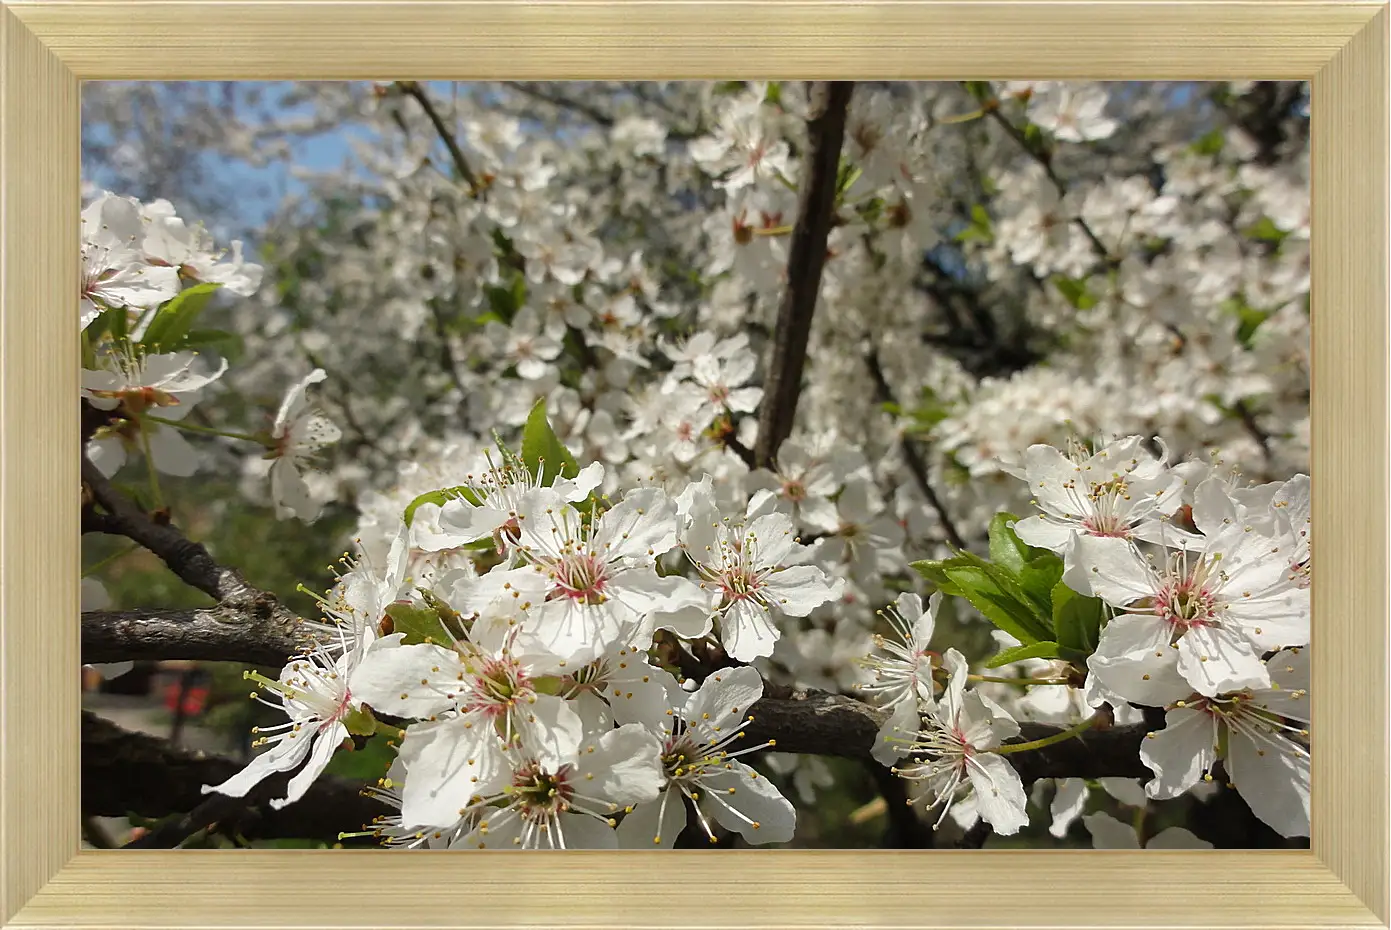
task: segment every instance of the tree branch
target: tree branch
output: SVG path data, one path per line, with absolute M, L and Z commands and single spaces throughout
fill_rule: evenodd
M 835 202 L 841 150 L 848 107 L 854 82 L 815 82 L 809 92 L 808 145 L 801 164 L 798 189 L 798 216 L 791 235 L 786 286 L 774 333 L 774 339 L 759 417 L 759 430 L 754 451 L 755 462 L 761 467 L 770 467 L 779 447 L 791 431 L 800 392 L 812 318 L 817 303 Z
M 124 536 L 138 543 L 157 555 L 185 582 L 219 600 L 227 600 L 250 594 L 252 590 L 236 571 L 219 566 L 203 546 L 189 540 L 178 530 L 167 523 L 157 522 L 112 486 L 91 461 L 83 456 L 82 479 L 93 499 L 104 511 L 98 522 L 101 532 Z
M 89 612 L 83 615 L 83 661 L 115 661 L 139 657 L 148 660 L 211 658 L 272 666 L 283 665 L 298 648 L 276 622 L 248 617 L 225 605 L 200 611 Z M 870 760 L 879 729 L 888 715 L 884 711 L 847 696 L 816 690 L 799 690 L 766 683 L 763 698 L 749 709 L 755 720 L 744 727 L 746 744 L 753 745 L 775 739 L 777 751 Z M 1139 760 L 1139 744 L 1148 730 L 1162 726 L 1162 718 L 1152 724 L 1091 730 L 1079 737 L 1030 751 L 1010 754 L 1009 759 L 1026 783 L 1044 777 L 1147 777 L 1149 773 Z M 1057 727 L 1025 723 L 1018 741 L 1032 741 L 1061 732 Z M 190 623 L 191 630 L 181 629 L 180 622 Z M 270 640 L 259 638 L 268 631 Z
M 899 442 L 906 462 L 921 492 L 935 511 L 945 534 L 950 542 L 958 549 L 965 549 L 968 544 L 955 526 L 944 503 L 936 493 L 928 478 L 928 468 L 912 439 L 906 435 L 900 435 Z M 876 349 L 871 348 L 865 359 L 871 376 L 875 383 L 877 400 L 881 403 L 898 402 L 883 371 Z
M 887 713 L 852 698 L 817 690 L 798 690 L 765 684 L 765 696 L 749 710 L 754 720 L 743 727 L 746 744 L 756 744 L 776 739 L 776 751 L 869 759 L 880 727 L 887 718 Z M 1137 725 L 1090 731 L 1078 737 L 1027 752 L 1011 753 L 1007 757 L 1026 784 L 1045 777 L 1149 777 L 1151 773 L 1140 760 L 1139 747 L 1150 726 Z M 1032 741 L 1061 732 L 1059 727 L 1024 722 L 1020 736 L 1010 742 Z
M 997 105 L 993 107 L 986 105 L 985 111 L 1020 147 L 1023 151 L 1038 163 L 1060 197 L 1065 196 L 1067 192 L 1066 185 L 1053 167 L 1051 155 L 1045 150 L 1031 144 L 1022 131 L 1000 112 Z M 1100 259 L 1107 265 L 1117 265 L 1118 261 L 1087 222 L 1081 216 L 1072 217 L 1072 222 L 1079 227 Z
M 403 92 L 412 97 L 418 102 L 448 150 L 458 173 L 470 190 L 470 195 L 476 197 L 481 190 L 476 176 L 469 164 L 453 134 L 434 105 L 423 85 L 415 81 L 400 81 L 396 84 Z
M 278 811 L 269 807 L 268 799 L 282 795 L 290 773 L 270 777 L 244 798 L 201 794 L 203 784 L 219 784 L 243 768 L 236 760 L 177 749 L 159 737 L 128 731 L 86 710 L 82 718 L 82 811 L 84 816 L 136 816 L 158 818 L 187 811 L 187 815 L 165 825 L 131 846 L 170 847 L 213 823 L 249 838 L 315 838 L 333 842 L 341 831 L 369 824 L 375 817 L 388 811 L 383 805 L 360 795 L 360 785 L 331 775 L 318 778 L 302 799 Z
M 315 644 L 315 637 L 306 623 L 287 611 L 260 612 L 225 603 L 206 608 L 180 609 L 147 609 L 86 611 L 81 615 L 82 659 L 84 664 L 130 661 L 189 660 L 194 661 L 238 661 L 252 665 L 281 667 L 288 658 Z

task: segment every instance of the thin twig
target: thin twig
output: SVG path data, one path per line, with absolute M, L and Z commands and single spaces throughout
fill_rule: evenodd
M 899 441 L 906 463 L 920 491 L 937 514 L 944 533 L 949 541 L 958 549 L 966 549 L 967 543 L 954 524 L 944 503 L 936 493 L 929 480 L 927 466 L 917 449 L 914 441 L 908 435 L 900 434 Z M 876 398 L 881 403 L 898 402 L 885 376 L 876 349 L 871 348 L 866 356 L 866 363 L 876 387 Z
M 1051 156 L 1046 152 L 1029 143 L 1023 132 L 999 111 L 998 107 L 986 107 L 985 112 L 1019 145 L 1021 149 L 1040 165 L 1057 192 L 1060 198 L 1066 195 L 1067 187 L 1053 166 Z M 1081 216 L 1071 218 L 1073 222 L 1080 228 L 1088 239 L 1097 255 L 1108 264 L 1116 264 L 1117 260 L 1111 255 L 1110 251 L 1090 226 Z
M 759 419 L 759 430 L 754 449 L 754 461 L 759 467 L 770 468 L 781 444 L 791 432 L 800 391 L 812 319 L 819 293 L 837 192 L 840 157 L 848 108 L 854 82 L 815 82 L 809 91 L 808 143 L 799 174 L 797 219 L 791 234 L 786 285 L 777 320 Z
M 432 123 L 436 131 L 448 150 L 458 173 L 462 179 L 469 187 L 471 196 L 478 196 L 481 190 L 478 180 L 453 134 L 434 105 L 423 85 L 416 81 L 400 81 L 396 84 L 402 91 L 416 100 Z

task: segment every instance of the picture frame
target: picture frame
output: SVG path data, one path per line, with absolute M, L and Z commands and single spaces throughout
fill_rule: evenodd
M 1388 926 L 1387 670 L 1387 251 L 1388 11 L 1385 2 L 802 2 L 427 2 L 123 0 L 19 0 L 0 4 L 0 359 L 0 926 L 465 926 L 1135 926 Z M 1308 851 L 1108 852 L 673 851 L 654 861 L 648 852 L 473 856 L 349 851 L 80 851 L 79 608 L 78 358 L 68 306 L 79 271 L 80 84 L 85 80 L 248 79 L 674 79 L 730 77 L 895 79 L 979 78 L 1282 79 L 1311 80 L 1313 381 L 1313 511 L 1322 568 L 1314 586 L 1312 838 Z

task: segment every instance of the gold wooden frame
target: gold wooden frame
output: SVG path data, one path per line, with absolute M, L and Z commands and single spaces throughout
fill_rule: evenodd
M 684 926 L 1387 926 L 1387 7 L 1367 2 L 808 2 L 270 2 L 17 0 L 0 6 L 0 352 L 0 924 L 7 926 Z M 418 78 L 708 78 L 733 77 L 1312 79 L 1313 211 L 1313 472 L 1320 571 L 1314 586 L 1312 850 L 1182 853 L 961 852 L 946 855 L 876 852 L 595 853 L 453 856 L 356 852 L 79 852 L 78 593 L 78 362 L 71 306 L 78 273 L 79 87 L 83 79 Z

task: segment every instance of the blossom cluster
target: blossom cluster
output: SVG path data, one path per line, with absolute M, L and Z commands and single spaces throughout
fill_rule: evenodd
M 384 560 L 356 562 L 321 605 L 336 637 L 286 665 L 278 681 L 257 679 L 290 719 L 262 739 L 275 745 L 215 791 L 241 796 L 268 774 L 304 764 L 277 805 L 297 800 L 350 733 L 373 734 L 378 719 L 404 722 L 393 766 L 372 793 L 400 812 L 385 816 L 372 832 L 396 846 L 567 848 L 673 845 L 689 814 L 713 842 L 713 822 L 755 843 L 787 841 L 796 821 L 791 803 L 740 757 L 772 746 L 739 744 L 764 684 L 755 668 L 724 667 L 688 691 L 659 660 L 659 640 L 688 646 L 716 634 L 730 656 L 743 662 L 771 654 L 781 616 L 802 616 L 836 596 L 836 586 L 805 559 L 787 516 L 763 505 L 733 516 L 722 515 L 707 479 L 674 497 L 657 487 L 634 488 L 612 505 L 593 494 L 603 481 L 601 464 L 550 474 L 539 456 L 531 465 L 504 449 L 499 462 L 484 462 L 471 481 L 418 504 L 399 523 Z M 409 575 L 411 538 L 453 558 L 437 563 L 428 583 Z M 554 435 L 538 420 L 524 441 Z
M 905 778 L 923 780 L 940 821 L 964 794 L 972 799 L 961 820 L 985 819 L 997 833 L 1013 833 L 1029 822 L 1021 779 L 999 756 L 1028 746 L 1001 746 L 1021 731 L 1009 704 L 1023 717 L 1103 714 L 1112 722 L 1138 719 L 1137 707 L 1166 708 L 1165 728 L 1147 734 L 1139 755 L 1155 775 L 1144 788 L 1149 799 L 1173 799 L 1212 779 L 1218 767 L 1256 815 L 1283 836 L 1309 835 L 1309 673 L 1310 504 L 1308 476 L 1246 487 L 1219 466 L 1195 461 L 1168 465 L 1163 448 L 1135 435 L 1089 448 L 1079 443 L 1066 451 L 1042 444 L 1027 448 L 1017 474 L 1028 483 L 1041 513 L 1001 525 L 995 565 L 962 559 L 922 564 L 927 578 L 979 605 L 1000 592 L 1027 600 L 1037 578 L 1050 586 L 1045 639 L 1030 634 L 1032 624 L 996 619 L 1010 643 L 991 665 L 1009 665 L 1014 659 L 1055 660 L 1018 680 L 1029 690 L 996 701 L 979 689 L 967 690 L 968 666 L 956 648 L 939 655 L 929 649 L 940 593 L 925 609 L 918 595 L 902 595 L 888 616 L 896 635 L 867 660 L 875 679 L 863 687 L 890 710 L 875 755 L 882 761 L 911 758 L 897 769 Z M 1000 580 L 1011 542 L 1021 567 L 1010 582 Z M 966 570 L 983 571 L 988 583 L 973 588 Z M 1057 700 L 1041 694 L 1062 688 L 1073 693 Z M 1030 636 L 1023 644 L 1009 630 Z M 1082 731 L 1098 719 L 1087 715 Z
M 121 470 L 134 452 L 143 455 L 158 505 L 158 474 L 187 477 L 198 471 L 203 456 L 184 436 L 185 432 L 219 435 L 260 444 L 267 460 L 272 493 L 278 515 L 311 519 L 319 512 L 301 472 L 316 453 L 342 436 L 340 429 L 308 403 L 307 389 L 327 376 L 318 368 L 289 389 L 270 429 L 257 435 L 242 435 L 190 420 L 195 405 L 227 371 L 230 333 L 194 328 L 218 289 L 246 298 L 257 293 L 264 269 L 243 259 L 241 241 L 232 241 L 230 255 L 218 249 L 202 226 L 188 226 L 164 199 L 147 204 L 103 191 L 82 211 L 83 273 L 79 306 L 83 345 L 82 398 L 104 416 L 89 435 L 84 453 L 108 479 Z M 215 366 L 201 350 L 210 348 L 217 359 Z
M 586 86 L 593 103 L 527 83 L 455 95 L 441 121 L 425 84 L 315 85 L 292 93 L 315 114 L 303 127 L 219 128 L 229 153 L 267 152 L 266 135 L 350 126 L 355 171 L 299 172 L 302 189 L 261 232 L 256 266 L 177 218 L 170 204 L 100 194 L 83 214 L 84 400 L 103 415 L 86 451 L 108 477 L 141 455 L 158 506 L 158 474 L 191 475 L 204 461 L 184 436 L 240 449 L 246 496 L 312 522 L 329 506 L 356 513 L 356 562 L 324 600 L 323 643 L 258 690 L 290 718 L 246 772 L 216 790 L 242 794 L 266 774 L 302 766 L 284 801 L 301 797 L 345 739 L 391 738 L 395 762 L 372 792 L 395 812 L 373 829 L 392 846 L 669 846 L 688 821 L 712 839 L 720 827 L 758 843 L 790 838 L 793 810 L 773 783 L 809 804 L 832 780 L 823 760 L 738 739 L 764 683 L 872 697 L 884 716 L 873 758 L 904 776 L 937 823 L 1018 832 L 1035 814 L 1010 756 L 1102 726 L 1139 726 L 1148 707 L 1168 715 L 1140 751 L 1152 781 L 1056 779 L 1051 808 L 1055 836 L 1080 820 L 1100 846 L 1201 844 L 1189 835 L 1125 836 L 1091 807 L 1098 792 L 1133 808 L 1231 783 L 1261 820 L 1286 837 L 1308 834 L 1308 160 L 1296 107 L 1259 135 L 1233 115 L 1250 86 L 1216 88 L 1209 111 L 1165 96 L 1164 87 L 1021 81 L 856 86 L 848 111 L 826 257 L 792 434 L 767 457 L 754 454 L 797 212 L 809 100 L 798 82 Z M 287 371 L 299 373 L 266 427 L 226 424 Z M 219 331 L 197 321 L 217 290 L 244 298 Z

